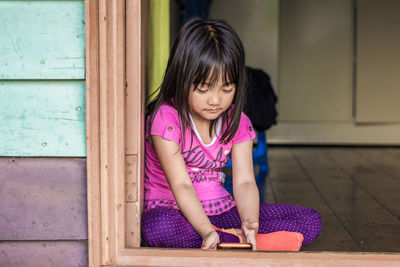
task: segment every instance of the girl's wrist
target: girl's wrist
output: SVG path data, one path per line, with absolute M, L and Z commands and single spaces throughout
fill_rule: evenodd
M 211 227 L 210 229 L 203 231 L 205 232 L 199 233 L 202 239 L 206 238 L 208 236 L 212 233 L 216 231 Z

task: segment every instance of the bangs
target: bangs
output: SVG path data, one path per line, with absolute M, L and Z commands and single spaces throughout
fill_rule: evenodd
M 224 84 L 238 84 L 239 70 L 235 66 L 235 62 L 228 55 L 219 57 L 210 53 L 205 53 L 202 55 L 200 57 L 197 69 L 195 71 L 193 83 L 195 86 L 208 84 L 210 86 L 214 86 L 221 77 Z

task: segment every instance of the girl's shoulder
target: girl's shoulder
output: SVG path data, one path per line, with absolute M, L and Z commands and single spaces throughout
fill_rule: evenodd
M 165 102 L 161 104 L 157 112 L 157 113 L 162 112 L 172 113 L 177 115 L 178 113 L 177 114 L 177 110 L 172 104 Z
M 180 140 L 180 127 L 178 113 L 176 109 L 171 105 L 167 103 L 163 103 L 158 109 L 155 113 L 153 121 L 151 125 L 151 129 L 147 131 L 148 134 L 162 136 L 164 139 L 176 141 L 178 144 Z
M 241 114 L 239 127 L 241 126 L 250 124 L 251 126 L 251 122 L 247 115 L 242 111 Z
M 236 133 L 233 139 L 232 140 L 233 143 L 238 143 L 254 139 L 256 135 L 254 129 L 250 120 L 247 115 L 243 112 L 241 114 L 239 125 Z
M 155 120 L 156 120 L 160 123 L 164 124 L 165 123 L 174 122 L 178 122 L 179 118 L 177 109 L 175 107 L 168 103 L 163 103 L 163 105 L 162 103 L 156 112 L 155 110 L 154 119 Z

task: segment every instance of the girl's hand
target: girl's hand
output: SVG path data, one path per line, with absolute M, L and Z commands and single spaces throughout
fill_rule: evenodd
M 244 242 L 252 244 L 252 250 L 257 250 L 257 247 L 256 236 L 258 232 L 259 223 L 257 222 L 251 222 L 247 221 L 242 223 L 242 232 L 244 240 Z
M 215 232 L 217 231 L 211 231 L 211 232 L 207 234 L 207 235 L 203 237 L 203 240 L 201 248 L 204 249 L 208 249 L 215 250 L 217 249 L 217 245 L 220 241 L 219 239 L 219 235 Z

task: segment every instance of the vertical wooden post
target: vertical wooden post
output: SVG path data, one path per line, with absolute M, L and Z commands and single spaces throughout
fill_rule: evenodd
M 126 203 L 126 209 L 125 213 L 126 247 L 131 248 L 140 246 L 140 223 L 141 215 L 140 204 L 143 199 L 143 181 L 144 159 L 144 117 L 145 95 L 146 79 L 145 75 L 146 63 L 146 52 L 148 19 L 147 12 L 148 8 L 146 0 L 128 0 L 126 7 L 126 76 L 127 83 L 126 92 L 126 99 L 127 103 L 126 110 L 126 156 L 127 162 L 126 185 L 126 195 L 125 199 Z
M 89 266 L 109 265 L 114 263 L 119 250 L 125 248 L 124 235 L 124 196 L 117 192 L 124 192 L 125 184 L 125 55 L 125 0 L 87 0 L 85 4 L 87 64 L 87 118 L 88 175 L 89 225 Z
M 100 153 L 99 126 L 99 60 L 98 47 L 99 49 L 99 30 L 98 32 L 99 15 L 98 0 L 85 0 L 85 32 L 86 72 L 86 129 L 87 149 L 87 179 L 88 209 L 88 244 L 89 248 L 88 252 L 89 266 L 101 266 L 101 241 L 98 237 L 101 233 L 100 208 L 100 173 L 99 169 Z

